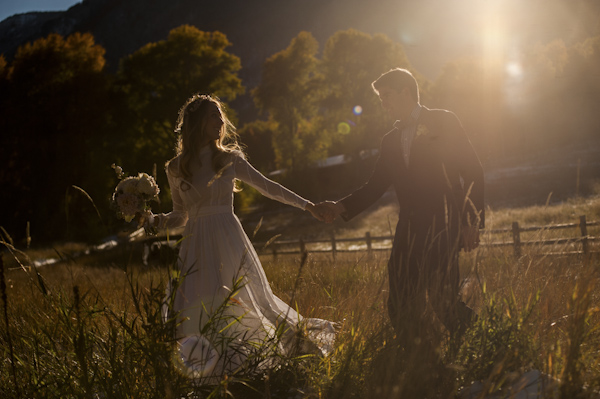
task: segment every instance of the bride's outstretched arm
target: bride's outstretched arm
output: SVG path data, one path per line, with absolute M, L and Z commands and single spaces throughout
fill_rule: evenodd
M 270 198 L 289 205 L 297 207 L 301 209 L 310 211 L 312 215 L 320 219 L 315 211 L 314 204 L 286 188 L 280 184 L 269 179 L 256 170 L 253 166 L 240 156 L 234 156 L 233 165 L 235 177 L 240 180 L 248 184 L 256 189 L 262 194 Z

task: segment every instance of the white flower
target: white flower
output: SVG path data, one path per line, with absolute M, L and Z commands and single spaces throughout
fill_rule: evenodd
M 126 193 L 118 196 L 116 200 L 122 215 L 125 220 L 129 222 L 134 218 L 136 213 L 142 211 L 142 204 L 139 198 L 135 195 Z
M 136 213 L 141 213 L 149 209 L 148 201 L 156 198 L 160 190 L 153 177 L 145 173 L 140 173 L 134 177 L 128 177 L 120 181 L 114 191 L 112 198 L 113 204 L 117 210 L 117 216 L 122 218 L 129 222 L 134 218 Z M 122 173 L 122 169 L 113 164 L 116 173 Z
M 152 177 L 145 173 L 140 173 L 138 176 L 139 180 L 137 186 L 137 190 L 141 193 L 151 197 L 158 195 L 159 189 Z
M 132 194 L 136 194 L 137 192 L 137 185 L 138 181 L 136 178 L 132 177 L 128 177 L 128 178 L 121 180 L 121 181 L 117 186 L 117 190 L 124 192 L 122 193 Z
M 123 169 L 119 166 L 113 163 L 111 166 L 114 170 L 117 175 L 118 178 L 121 179 L 122 179 L 124 172 L 123 174 Z

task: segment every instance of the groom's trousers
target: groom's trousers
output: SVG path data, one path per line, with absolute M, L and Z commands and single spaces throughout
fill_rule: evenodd
M 397 227 L 391 256 L 388 265 L 389 285 L 388 311 L 393 326 L 397 333 L 413 335 L 419 334 L 418 329 L 425 317 L 428 303 L 452 336 L 465 329 L 474 316 L 474 312 L 460 300 L 460 285 L 458 258 L 459 248 L 459 232 L 455 229 L 446 228 L 436 229 L 434 224 L 425 224 L 401 218 Z

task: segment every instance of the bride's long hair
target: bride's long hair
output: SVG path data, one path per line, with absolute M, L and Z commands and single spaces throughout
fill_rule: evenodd
M 223 122 L 219 138 L 209 142 L 212 152 L 211 165 L 214 171 L 218 172 L 226 165 L 230 154 L 236 153 L 240 156 L 245 157 L 243 150 L 238 141 L 239 137 L 234 126 L 228 118 L 224 110 L 224 105 L 217 97 L 204 94 L 196 94 L 189 98 L 179 111 L 175 131 L 178 135 L 175 151 L 177 156 L 167 162 L 166 168 L 175 176 L 188 181 L 192 174 L 191 162 L 200 162 L 199 152 L 200 146 L 206 135 L 207 111 L 211 103 L 216 105 L 221 114 Z

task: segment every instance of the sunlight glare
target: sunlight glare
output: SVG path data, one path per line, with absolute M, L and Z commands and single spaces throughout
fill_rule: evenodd
M 488 65 L 504 65 L 507 54 L 510 38 L 509 31 L 510 27 L 509 18 L 511 14 L 511 8 L 509 2 L 501 1 L 490 1 L 484 3 L 484 7 L 482 10 L 480 23 L 483 51 L 484 56 Z
M 519 80 L 523 77 L 523 69 L 520 63 L 516 61 L 510 61 L 506 66 L 506 71 L 509 76 L 514 79 Z
M 486 57 L 489 62 L 495 61 L 499 61 L 503 58 L 506 47 L 506 43 L 507 39 L 506 35 L 499 23 L 487 25 L 484 30 L 483 35 L 483 39 L 484 53 Z
M 517 60 L 514 59 L 506 63 L 504 70 L 506 74 L 506 78 L 504 84 L 504 95 L 506 99 L 506 104 L 514 113 L 524 108 L 526 96 L 524 94 L 525 88 L 523 84 L 523 80 L 525 73 L 522 64 Z

